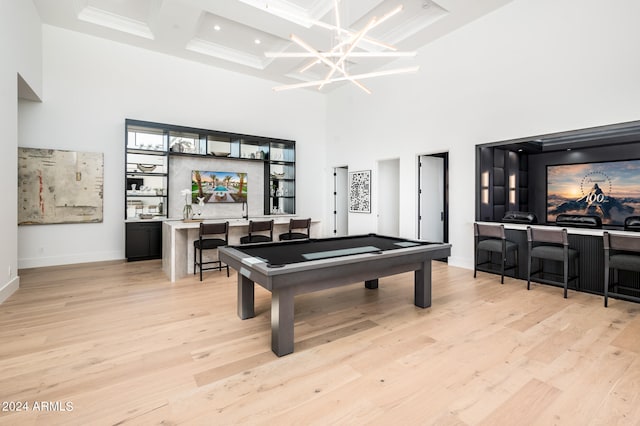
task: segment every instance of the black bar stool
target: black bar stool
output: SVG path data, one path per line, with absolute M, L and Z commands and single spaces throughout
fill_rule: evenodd
M 630 231 L 639 232 L 640 230 L 640 216 L 629 216 L 625 218 L 624 226 L 624 230 L 626 231 Z
M 223 265 L 220 260 L 203 262 L 203 251 L 217 249 L 228 244 L 228 237 L 229 221 L 222 223 L 200 223 L 199 234 L 199 239 L 194 241 L 194 274 L 195 276 L 197 266 L 200 272 L 200 281 L 203 280 L 202 272 L 205 270 L 221 270 L 226 267 L 227 277 L 229 276 L 229 269 L 228 265 Z M 209 267 L 203 267 L 210 264 L 214 264 L 217 266 Z
M 579 266 L 579 254 L 577 250 L 569 248 L 567 229 L 539 228 L 533 228 L 528 226 L 527 230 L 528 250 L 527 289 L 530 289 L 531 278 L 535 277 L 538 282 L 554 285 L 561 285 L 564 289 L 564 298 L 567 298 L 568 283 L 576 279 L 576 288 L 579 288 L 578 274 Z M 553 273 L 544 271 L 544 260 L 549 260 L 558 262 L 562 262 L 563 272 L 562 274 Z M 570 261 L 575 261 L 575 275 L 569 276 L 569 271 Z M 532 272 L 532 259 L 538 259 L 539 269 Z M 546 275 L 560 277 L 562 281 L 555 280 L 544 278 Z
M 493 266 L 499 266 L 501 275 L 501 284 L 504 284 L 504 278 L 505 270 L 514 269 L 516 278 L 518 274 L 518 245 L 512 241 L 506 240 L 505 234 L 504 225 L 500 224 L 482 224 L 474 223 L 474 277 L 475 279 L 477 270 L 488 272 L 494 272 Z M 479 254 L 480 250 L 488 252 L 488 260 L 478 264 Z M 492 254 L 497 252 L 500 256 L 500 262 L 497 264 L 493 262 Z M 507 257 L 510 252 L 514 252 L 514 260 L 512 264 L 508 264 Z M 488 265 L 488 268 L 477 268 L 484 265 Z
M 288 232 L 279 235 L 279 240 L 283 241 L 284 240 L 304 239 L 308 239 L 310 235 L 310 229 L 311 219 L 310 218 L 306 219 L 290 219 Z
M 618 277 L 618 270 L 640 272 L 640 236 L 616 234 L 609 234 L 606 230 L 603 234 L 604 252 L 604 306 L 608 307 L 608 297 L 611 295 L 622 299 L 636 302 L 640 302 L 640 289 L 637 287 L 631 287 L 620 283 Z M 620 293 L 619 290 L 629 291 L 639 293 L 637 297 L 626 293 Z M 609 291 L 611 270 L 613 270 L 613 282 L 610 284 L 614 291 Z
M 248 229 L 248 235 L 241 237 L 240 240 L 241 244 L 264 242 L 269 242 L 273 241 L 273 226 L 274 222 L 273 219 L 266 221 L 250 221 Z M 260 234 L 255 234 L 259 232 L 268 232 L 268 235 Z

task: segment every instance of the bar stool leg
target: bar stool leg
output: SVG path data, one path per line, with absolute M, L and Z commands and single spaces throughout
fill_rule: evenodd
M 477 269 L 478 259 L 478 250 L 479 249 L 475 248 L 474 253 L 474 278 L 476 278 Z M 476 245 L 477 247 L 477 242 Z
M 564 283 L 563 281 L 564 287 L 564 297 L 566 300 L 567 296 L 568 278 L 569 265 L 568 258 L 568 254 L 565 249 L 565 251 L 563 265 L 563 273 Z
M 531 254 L 528 254 L 527 265 L 527 290 L 530 290 L 530 285 L 531 271 L 531 267 L 532 259 L 530 255 Z
M 576 283 L 576 287 L 579 291 L 580 287 L 580 275 L 581 277 L 580 270 L 580 263 L 579 256 L 576 256 L 575 261 L 575 267 Z
M 608 307 L 608 296 L 609 278 L 610 274 L 608 262 L 608 259 L 605 259 L 605 269 L 604 274 L 605 272 L 604 281 L 604 308 Z

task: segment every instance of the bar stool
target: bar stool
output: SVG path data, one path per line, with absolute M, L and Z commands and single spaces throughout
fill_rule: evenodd
M 501 278 L 501 284 L 504 284 L 504 278 L 505 270 L 514 269 L 516 278 L 518 274 L 518 245 L 512 241 L 506 240 L 505 234 L 504 225 L 500 224 L 482 224 L 474 223 L 474 244 L 475 248 L 474 255 L 474 277 L 475 279 L 477 270 L 488 272 L 493 272 L 490 266 L 500 266 Z M 487 262 L 478 263 L 479 255 L 479 251 L 485 251 L 490 254 Z M 501 259 L 499 264 L 494 263 L 492 257 L 492 253 L 498 253 Z M 509 252 L 514 252 L 514 260 L 513 264 L 509 265 L 507 259 Z M 483 265 L 489 265 L 489 268 L 477 268 Z
M 640 232 L 640 216 L 629 216 L 625 218 L 624 225 L 624 229 L 625 231 L 629 231 Z
M 264 242 L 269 242 L 273 241 L 273 226 L 274 222 L 273 219 L 268 221 L 250 221 L 248 229 L 248 235 L 241 237 L 240 240 L 241 244 Z M 268 235 L 260 234 L 255 234 L 258 232 L 268 232 Z
M 569 248 L 567 229 L 539 228 L 527 227 L 528 253 L 527 286 L 527 290 L 530 290 L 531 277 L 536 277 L 538 282 L 554 285 L 562 285 L 564 289 L 564 298 L 567 298 L 568 283 L 576 279 L 576 288 L 579 288 L 579 284 L 577 271 L 579 270 L 579 253 L 576 249 Z M 550 260 L 562 263 L 563 274 L 544 272 L 544 260 Z M 575 275 L 569 276 L 569 269 L 570 261 L 575 261 Z M 532 259 L 537 258 L 540 268 L 532 273 Z M 545 275 L 558 276 L 562 277 L 562 281 L 551 280 L 544 278 Z
M 304 239 L 308 239 L 310 235 L 310 227 L 311 219 L 310 218 L 306 219 L 290 219 L 288 232 L 279 235 L 279 240 L 283 241 L 284 240 Z M 296 230 L 305 232 L 294 232 Z
M 223 266 L 222 262 L 219 260 L 203 262 L 203 251 L 217 249 L 228 244 L 228 237 L 229 221 L 222 223 L 200 223 L 199 234 L 199 239 L 194 241 L 194 276 L 196 273 L 196 267 L 198 267 L 200 274 L 200 281 L 203 280 L 202 272 L 205 270 L 221 270 L 226 267 L 227 277 L 229 276 L 229 269 L 228 265 Z M 209 267 L 203 267 L 210 264 L 214 264 L 217 266 Z
M 608 307 L 608 296 L 612 295 L 622 299 L 636 302 L 640 302 L 640 297 L 618 292 L 619 289 L 629 291 L 640 292 L 640 289 L 619 284 L 618 270 L 640 272 L 640 236 L 616 234 L 609 234 L 606 230 L 603 234 L 604 250 L 604 306 Z M 613 283 L 610 284 L 614 291 L 609 292 L 611 270 L 613 270 Z

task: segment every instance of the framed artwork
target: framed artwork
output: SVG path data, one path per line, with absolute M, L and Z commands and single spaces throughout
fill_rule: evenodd
M 369 170 L 361 171 L 349 172 L 349 179 L 348 183 L 349 187 L 349 212 L 358 213 L 371 213 L 371 171 Z
M 95 153 L 46 149 L 18 148 L 18 225 L 73 223 L 94 223 L 103 221 L 103 153 Z

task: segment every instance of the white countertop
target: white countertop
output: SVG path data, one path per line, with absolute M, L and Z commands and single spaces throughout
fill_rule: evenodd
M 168 218 L 164 216 L 158 216 L 148 219 L 142 219 L 137 217 L 133 217 L 125 219 L 125 223 L 154 222 L 183 222 L 182 218 Z M 233 223 L 241 223 L 248 224 L 248 220 L 236 217 L 232 218 L 208 217 L 203 217 L 192 223 L 200 223 L 201 221 L 208 222 L 222 222 L 229 221 L 230 225 Z M 283 219 L 287 224 L 291 218 L 302 218 L 293 214 L 277 214 L 279 215 L 259 216 L 251 216 L 249 220 L 259 221 L 273 219 L 276 221 L 279 219 Z M 283 222 L 275 222 L 278 223 L 285 223 Z
M 505 229 L 518 230 L 526 231 L 527 227 L 547 229 L 548 228 L 567 229 L 567 234 L 595 236 L 602 236 L 605 231 L 611 234 L 636 235 L 640 235 L 640 233 L 636 232 L 611 229 L 593 229 L 585 228 L 561 227 L 551 224 L 552 225 L 533 224 L 533 225 L 514 223 L 490 222 L 479 222 L 476 223 L 492 225 L 499 224 L 504 225 Z
M 275 225 L 289 224 L 291 218 L 295 218 L 295 216 L 266 216 L 264 217 L 250 217 L 250 219 L 236 219 L 214 218 L 204 219 L 200 220 L 184 221 L 180 219 L 170 219 L 163 221 L 166 225 L 174 229 L 183 229 L 198 228 L 201 223 L 218 223 L 229 222 L 229 228 L 237 227 L 248 226 L 250 220 L 257 221 L 264 221 L 273 219 Z M 316 223 L 320 221 L 312 219 L 312 223 Z

